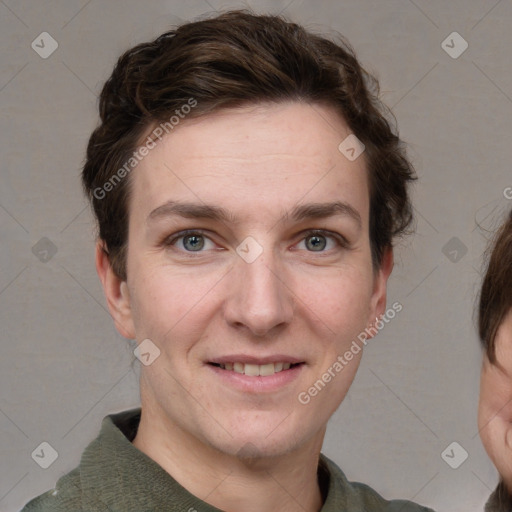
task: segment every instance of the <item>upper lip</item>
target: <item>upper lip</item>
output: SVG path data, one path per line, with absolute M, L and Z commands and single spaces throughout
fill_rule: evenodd
M 259 356 L 254 356 L 243 354 L 234 354 L 214 358 L 208 361 L 208 363 L 222 364 L 238 362 L 244 364 L 251 364 L 262 365 L 280 362 L 293 364 L 302 363 L 305 361 L 296 357 L 281 354 L 271 355 L 263 357 Z

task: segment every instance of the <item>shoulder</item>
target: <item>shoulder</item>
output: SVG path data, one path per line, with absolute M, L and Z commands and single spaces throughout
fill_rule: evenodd
M 119 444 L 119 439 L 126 441 L 122 432 L 116 428 L 113 419 L 126 417 L 136 419 L 137 409 L 104 417 L 99 435 L 88 445 L 82 454 L 79 466 L 63 476 L 58 480 L 54 488 L 36 497 L 27 503 L 21 512 L 101 512 L 110 510 L 104 499 L 115 494 L 115 486 L 109 478 L 111 468 L 109 464 L 111 459 L 116 456 L 116 450 Z M 104 483 L 108 488 L 110 484 L 109 493 L 99 492 L 99 483 Z
M 60 478 L 54 488 L 38 496 L 25 505 L 21 512 L 40 512 L 53 511 L 57 512 L 72 511 L 82 511 L 80 480 L 79 469 L 75 468 L 74 470 Z
M 377 492 L 369 486 L 362 483 L 349 481 L 339 467 L 331 460 L 321 453 L 321 463 L 325 464 L 329 472 L 331 481 L 330 480 L 328 500 L 321 512 L 328 512 L 344 507 L 348 510 L 371 512 L 434 512 L 433 510 L 407 500 L 386 500 Z
M 36 497 L 26 504 L 20 512 L 105 512 L 110 510 L 107 505 L 89 493 L 85 492 L 81 483 L 80 472 L 80 467 L 78 467 L 61 477 L 57 482 L 54 488 Z
M 357 482 L 349 482 L 349 483 L 357 494 L 361 497 L 361 500 L 364 505 L 364 510 L 372 510 L 386 512 L 435 512 L 431 509 L 410 501 L 400 499 L 396 500 L 386 500 L 372 488 L 365 484 Z
M 26 504 L 20 512 L 97 512 L 112 511 L 111 505 L 120 502 L 125 503 L 127 495 L 133 490 L 133 482 L 137 483 L 139 472 L 132 469 L 148 463 L 139 451 L 130 442 L 135 433 L 140 419 L 140 408 L 108 415 L 103 419 L 99 434 L 89 444 L 83 452 L 78 466 L 58 480 L 54 488 L 36 497 Z M 124 508 L 115 510 L 128 510 Z

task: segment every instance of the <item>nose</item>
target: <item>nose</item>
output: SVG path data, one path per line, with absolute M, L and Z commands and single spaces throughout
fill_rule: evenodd
M 279 264 L 274 257 L 264 251 L 255 261 L 248 263 L 241 258 L 237 259 L 234 270 L 229 273 L 229 281 L 228 285 L 229 293 L 228 298 L 225 303 L 224 312 L 225 318 L 229 325 L 238 329 L 245 329 L 254 336 L 262 337 L 271 335 L 281 330 L 292 321 L 294 313 L 294 295 L 289 281 L 283 268 Z

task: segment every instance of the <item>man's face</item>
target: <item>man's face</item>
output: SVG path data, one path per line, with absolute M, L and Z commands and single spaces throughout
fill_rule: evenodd
M 363 155 L 351 163 L 337 148 L 350 132 L 345 124 L 330 108 L 294 103 L 225 111 L 193 120 L 185 120 L 147 155 L 133 172 L 133 192 L 130 203 L 127 267 L 131 325 L 138 343 L 148 337 L 162 353 L 151 365 L 142 367 L 141 394 L 144 405 L 163 422 L 224 453 L 235 454 L 244 449 L 270 456 L 287 452 L 320 435 L 349 388 L 360 362 L 360 352 L 305 405 L 298 400 L 299 394 L 311 388 L 385 307 L 385 285 L 391 266 L 378 272 L 373 271 L 369 238 L 369 192 Z
M 485 355 L 481 375 L 479 409 L 478 414 L 480 435 L 487 452 L 510 490 L 512 490 L 512 309 L 502 323 L 497 333 L 496 340 L 496 364 L 491 364 Z

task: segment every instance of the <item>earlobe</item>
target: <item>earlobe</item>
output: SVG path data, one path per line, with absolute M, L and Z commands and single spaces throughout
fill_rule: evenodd
M 95 256 L 96 269 L 101 282 L 109 311 L 114 321 L 117 331 L 124 337 L 130 339 L 135 339 L 135 331 L 133 323 L 130 298 L 127 283 L 117 276 L 112 268 L 107 251 L 103 240 L 98 240 L 96 247 L 96 258 Z
M 379 269 L 376 271 L 374 281 L 374 288 L 372 298 L 372 305 L 369 318 L 369 322 L 373 322 L 375 318 L 379 318 L 384 314 L 386 309 L 387 289 L 387 281 L 393 269 L 394 264 L 393 251 L 392 247 L 388 247 L 384 251 Z

